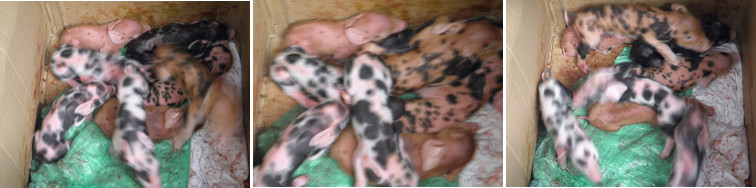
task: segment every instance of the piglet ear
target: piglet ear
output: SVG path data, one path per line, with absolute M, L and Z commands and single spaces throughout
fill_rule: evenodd
M 672 4 L 671 6 L 671 10 L 676 12 L 681 13 L 683 14 L 688 12 L 687 8 L 683 5 L 677 4 Z
M 94 109 L 94 104 L 90 103 L 80 104 L 75 110 L 76 115 L 77 114 L 86 115 L 90 114 Z
M 431 31 L 435 34 L 440 34 L 444 33 L 448 31 L 453 33 L 457 33 L 459 31 L 464 27 L 464 23 L 458 22 L 452 22 L 454 23 L 443 24 L 437 25 L 433 27 Z
M 120 44 L 124 43 L 127 39 L 125 38 L 127 38 L 125 33 L 115 29 L 115 27 L 122 21 L 120 20 L 121 19 L 117 20 L 108 24 L 108 34 L 112 42 L 116 44 Z
M 423 160 L 422 165 L 422 171 L 428 171 L 434 168 L 439 165 L 442 157 L 443 142 L 439 140 L 435 139 L 431 139 L 426 141 L 422 144 L 421 151 L 421 156 Z
M 361 45 L 368 42 L 370 40 L 369 39 L 364 32 L 358 29 L 354 28 L 349 28 L 345 29 L 346 36 L 350 43 L 354 45 Z
M 183 112 L 179 109 L 172 109 L 174 108 L 167 110 L 165 114 L 165 127 L 170 129 L 171 128 L 176 126 L 180 126 L 182 124 L 183 116 Z
M 346 20 L 345 21 L 344 27 L 347 28 L 352 27 L 356 22 L 358 20 L 365 15 L 365 13 L 361 13 L 357 15 Z

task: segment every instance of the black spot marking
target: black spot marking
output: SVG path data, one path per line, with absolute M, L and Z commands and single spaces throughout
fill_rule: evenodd
M 302 59 L 302 56 L 298 54 L 290 54 L 286 56 L 285 59 L 289 62 L 293 64 L 297 62 L 301 57 Z
M 449 94 L 446 97 L 447 101 L 451 104 L 456 104 L 457 102 L 456 98 L 457 100 L 457 97 L 455 95 Z
M 60 56 L 64 58 L 68 58 L 73 54 L 73 50 L 71 49 L 67 49 L 63 50 L 60 54 Z
M 373 76 L 372 68 L 366 65 L 362 65 L 361 69 L 360 67 L 359 76 L 360 78 L 366 80 L 372 78 Z

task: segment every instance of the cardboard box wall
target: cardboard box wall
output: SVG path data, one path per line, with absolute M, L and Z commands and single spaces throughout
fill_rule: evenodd
M 506 149 L 506 186 L 527 186 L 532 173 L 533 157 L 537 137 L 536 132 L 538 120 L 536 114 L 536 87 L 546 63 L 553 60 L 554 53 L 561 56 L 561 50 L 553 48 L 558 47 L 565 27 L 563 15 L 564 10 L 574 11 L 585 5 L 591 4 L 614 3 L 633 3 L 638 2 L 653 6 L 661 6 L 671 3 L 677 3 L 685 5 L 693 14 L 713 14 L 725 20 L 737 33 L 736 41 L 740 48 L 743 66 L 743 75 L 745 122 L 748 137 L 750 164 L 750 169 L 756 169 L 756 133 L 753 126 L 754 107 L 756 72 L 756 59 L 752 54 L 756 49 L 756 24 L 756 4 L 746 0 L 725 0 L 719 1 L 697 0 L 670 0 L 658 1 L 644 0 L 636 1 L 606 0 L 584 0 L 580 1 L 564 0 L 508 0 L 506 6 L 506 23 L 505 27 L 506 43 L 506 71 L 505 75 L 506 97 L 506 132 L 505 141 Z M 756 179 L 756 174 L 751 173 L 751 180 Z
M 66 83 L 58 81 L 46 67 L 50 59 L 50 54 L 57 49 L 59 36 L 64 27 L 82 23 L 106 23 L 119 18 L 130 18 L 149 24 L 154 28 L 173 22 L 190 22 L 204 18 L 215 17 L 224 21 L 235 30 L 235 40 L 239 48 L 242 64 L 242 75 L 249 75 L 250 24 L 250 2 L 245 2 L 0 2 L 0 44 L 0 105 L 0 139 L 0 170 L 0 182 L 9 187 L 24 187 L 29 177 L 28 165 L 31 159 L 31 140 L 39 104 L 46 104 L 67 87 Z M 245 114 L 249 113 L 249 76 L 243 76 L 244 104 Z M 249 117 L 245 116 L 245 126 L 249 131 Z

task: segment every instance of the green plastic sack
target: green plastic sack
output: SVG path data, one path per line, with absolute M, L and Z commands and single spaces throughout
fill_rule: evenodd
M 311 187 L 347 187 L 354 186 L 354 178 L 349 176 L 341 169 L 336 161 L 328 155 L 325 155 L 316 159 L 304 161 L 295 171 L 292 175 L 292 178 L 307 174 L 310 178 L 304 186 Z M 283 130 L 285 125 L 293 121 L 302 113 L 307 110 L 298 105 L 291 109 L 267 128 L 258 134 L 257 147 L 265 154 L 277 140 Z M 458 187 L 458 181 L 452 182 L 439 176 L 419 182 L 419 186 L 424 187 Z M 410 99 L 417 98 L 417 94 L 407 94 L 398 97 L 405 100 Z
M 599 186 L 608 187 L 621 186 L 625 187 L 666 186 L 669 179 L 674 157 L 674 153 L 666 159 L 659 158 L 666 142 L 663 134 L 660 129 L 654 127 L 650 124 L 639 124 L 623 126 L 618 132 L 608 132 L 597 128 L 589 124 L 587 120 L 580 119 L 578 121 L 594 143 L 599 153 L 599 163 L 603 177 L 601 184 L 594 184 L 584 175 L 575 169 L 567 159 L 567 170 L 562 170 L 558 165 L 553 138 L 544 132 L 544 136 L 537 144 L 534 156 L 533 177 L 529 185 L 534 187 L 553 186 L 579 186 L 586 187 Z M 614 64 L 632 62 L 629 58 L 630 47 L 625 47 L 616 59 Z M 572 111 L 577 116 L 584 116 L 588 115 L 586 107 Z M 582 79 L 569 88 L 574 91 L 583 83 Z M 691 97 L 692 89 L 679 94 L 686 97 Z
M 48 164 L 41 164 L 37 172 L 31 172 L 28 187 L 141 187 L 135 179 L 133 171 L 110 152 L 112 144 L 111 138 L 104 135 L 98 126 L 92 120 L 86 120 L 83 124 L 77 127 L 71 127 L 66 134 L 66 139 L 73 139 L 70 149 L 66 155 L 57 162 Z M 154 148 L 161 165 L 160 172 L 163 187 L 187 187 L 188 183 L 191 141 L 187 141 L 180 152 L 174 152 L 172 144 L 167 139 L 154 144 Z M 42 121 L 52 106 L 52 103 L 40 110 L 38 121 Z M 32 169 L 40 162 L 32 158 Z M 70 87 L 63 92 L 56 99 L 71 88 Z

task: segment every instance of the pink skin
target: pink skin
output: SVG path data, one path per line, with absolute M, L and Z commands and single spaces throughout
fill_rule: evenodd
M 335 141 L 337 136 L 346 125 L 346 121 L 348 117 L 348 110 L 345 105 L 334 101 L 327 101 L 301 114 L 294 122 L 297 123 L 288 125 L 281 136 L 270 150 L 266 154 L 263 160 L 263 164 L 254 168 L 254 186 L 300 186 L 305 184 L 309 177 L 302 176 L 290 180 L 292 174 L 306 158 L 311 157 L 309 154 L 318 150 L 326 149 L 329 145 Z M 303 136 L 306 133 L 316 133 L 310 138 Z M 310 147 L 300 145 L 309 142 Z M 330 131 L 338 130 L 336 133 Z M 329 134 L 331 137 L 324 136 Z
M 385 14 L 378 12 L 364 12 L 345 20 L 339 21 L 329 21 L 319 20 L 305 21 L 291 25 L 285 36 L 283 47 L 294 45 L 300 46 L 309 54 L 319 56 L 326 56 L 333 55 L 334 59 L 339 60 L 344 59 L 356 52 L 360 45 L 373 41 L 381 40 L 389 35 L 403 30 L 406 26 L 406 22 L 398 19 L 393 19 Z
M 119 19 L 108 24 L 94 25 L 80 25 L 67 28 L 61 36 L 60 44 L 70 44 L 76 47 L 99 50 L 99 51 L 111 54 L 118 52 L 124 45 L 141 34 L 151 29 L 150 25 L 143 24 L 131 19 Z
M 565 30 L 564 34 L 563 35 L 561 45 L 563 54 L 566 59 L 569 55 L 569 57 L 573 57 L 577 55 L 577 47 L 580 41 L 576 33 L 575 34 L 574 26 L 568 26 Z
M 93 110 L 99 106 L 95 106 L 96 101 L 104 100 L 104 97 L 108 97 L 114 94 L 115 88 L 100 82 L 101 83 L 93 83 L 79 87 L 72 88 L 73 92 L 63 96 L 56 101 L 48 114 L 43 121 L 41 129 L 34 133 L 34 137 L 35 153 L 42 154 L 37 156 L 45 158 L 44 160 L 49 161 L 52 159 L 61 157 L 63 156 L 55 156 L 61 150 L 68 150 L 71 140 L 66 140 L 65 143 L 57 143 L 54 147 L 42 140 L 43 135 L 48 135 L 64 136 L 57 133 L 65 132 L 67 131 L 64 127 L 63 122 L 74 118 L 76 117 L 60 117 L 60 111 L 63 110 L 67 111 L 71 109 L 61 109 L 61 102 L 64 100 L 70 100 L 69 95 L 77 95 L 83 92 L 89 93 L 90 96 L 76 107 L 74 111 L 76 115 L 84 116 L 89 119 Z M 105 93 L 97 93 L 97 86 L 104 86 L 105 90 Z M 73 123 L 71 127 L 79 126 L 83 121 L 77 122 L 72 121 Z M 47 150 L 43 154 L 42 150 Z

